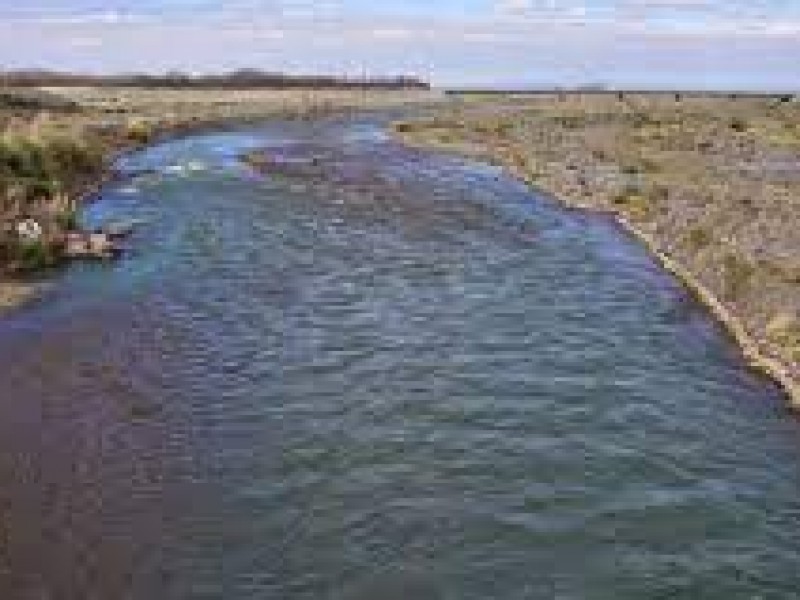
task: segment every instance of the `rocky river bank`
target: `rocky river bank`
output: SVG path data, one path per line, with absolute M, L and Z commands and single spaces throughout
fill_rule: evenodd
M 515 175 L 571 207 L 610 214 L 642 242 L 713 310 L 742 348 L 753 366 L 770 374 L 782 384 L 795 406 L 800 406 L 800 132 L 800 105 L 792 97 L 763 97 L 621 94 L 554 95 L 478 98 L 466 96 L 428 120 L 395 124 L 397 133 L 405 142 L 474 156 L 502 165 Z

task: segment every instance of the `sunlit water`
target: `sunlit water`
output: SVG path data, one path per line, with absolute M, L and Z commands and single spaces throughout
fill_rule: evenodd
M 130 179 L 109 187 L 84 215 L 87 222 L 138 221 L 127 255 L 117 264 L 77 266 L 64 273 L 40 302 L 0 321 L 0 598 L 64 599 L 181 598 L 503 599 L 800 598 L 800 424 L 784 411 L 778 390 L 746 369 L 732 344 L 706 314 L 634 243 L 605 221 L 565 211 L 490 167 L 401 148 L 380 134 L 380 123 L 365 120 L 281 125 L 172 141 L 121 161 Z M 261 176 L 238 163 L 238 153 L 266 145 L 275 165 Z

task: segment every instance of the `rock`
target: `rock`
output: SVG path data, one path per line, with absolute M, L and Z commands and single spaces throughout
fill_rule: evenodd
M 41 239 L 43 232 L 41 225 L 36 221 L 32 219 L 26 219 L 16 224 L 16 231 L 19 237 L 29 242 L 35 242 Z
M 112 258 L 119 254 L 121 250 L 114 242 L 111 236 L 106 233 L 100 232 L 67 232 L 65 239 L 65 247 L 64 252 L 66 257 L 72 259 L 107 259 Z

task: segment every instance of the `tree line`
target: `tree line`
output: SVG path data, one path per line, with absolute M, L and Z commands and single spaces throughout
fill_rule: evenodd
M 171 72 L 157 75 L 147 74 L 98 75 L 40 70 L 21 70 L 0 72 L 0 86 L 13 87 L 125 87 L 175 89 L 180 88 L 209 89 L 282 89 L 303 88 L 328 89 L 430 89 L 430 84 L 418 78 L 410 76 L 376 77 L 346 77 L 307 75 L 293 75 L 267 72 L 254 69 L 242 69 L 222 74 L 195 75 L 179 72 Z

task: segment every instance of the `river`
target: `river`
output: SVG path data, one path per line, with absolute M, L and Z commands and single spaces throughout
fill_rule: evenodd
M 706 312 L 634 242 L 606 220 L 569 211 L 487 165 L 399 146 L 383 133 L 384 117 L 271 124 L 168 141 L 119 160 L 125 179 L 107 186 L 82 217 L 89 224 L 136 220 L 127 255 L 114 264 L 74 266 L 59 276 L 43 298 L 0 322 L 0 598 L 66 599 L 178 598 L 487 599 L 793 598 L 800 588 L 800 424 L 784 410 L 781 394 L 771 383 L 747 369 L 736 348 Z M 237 160 L 244 151 L 264 147 L 271 161 L 262 174 Z

